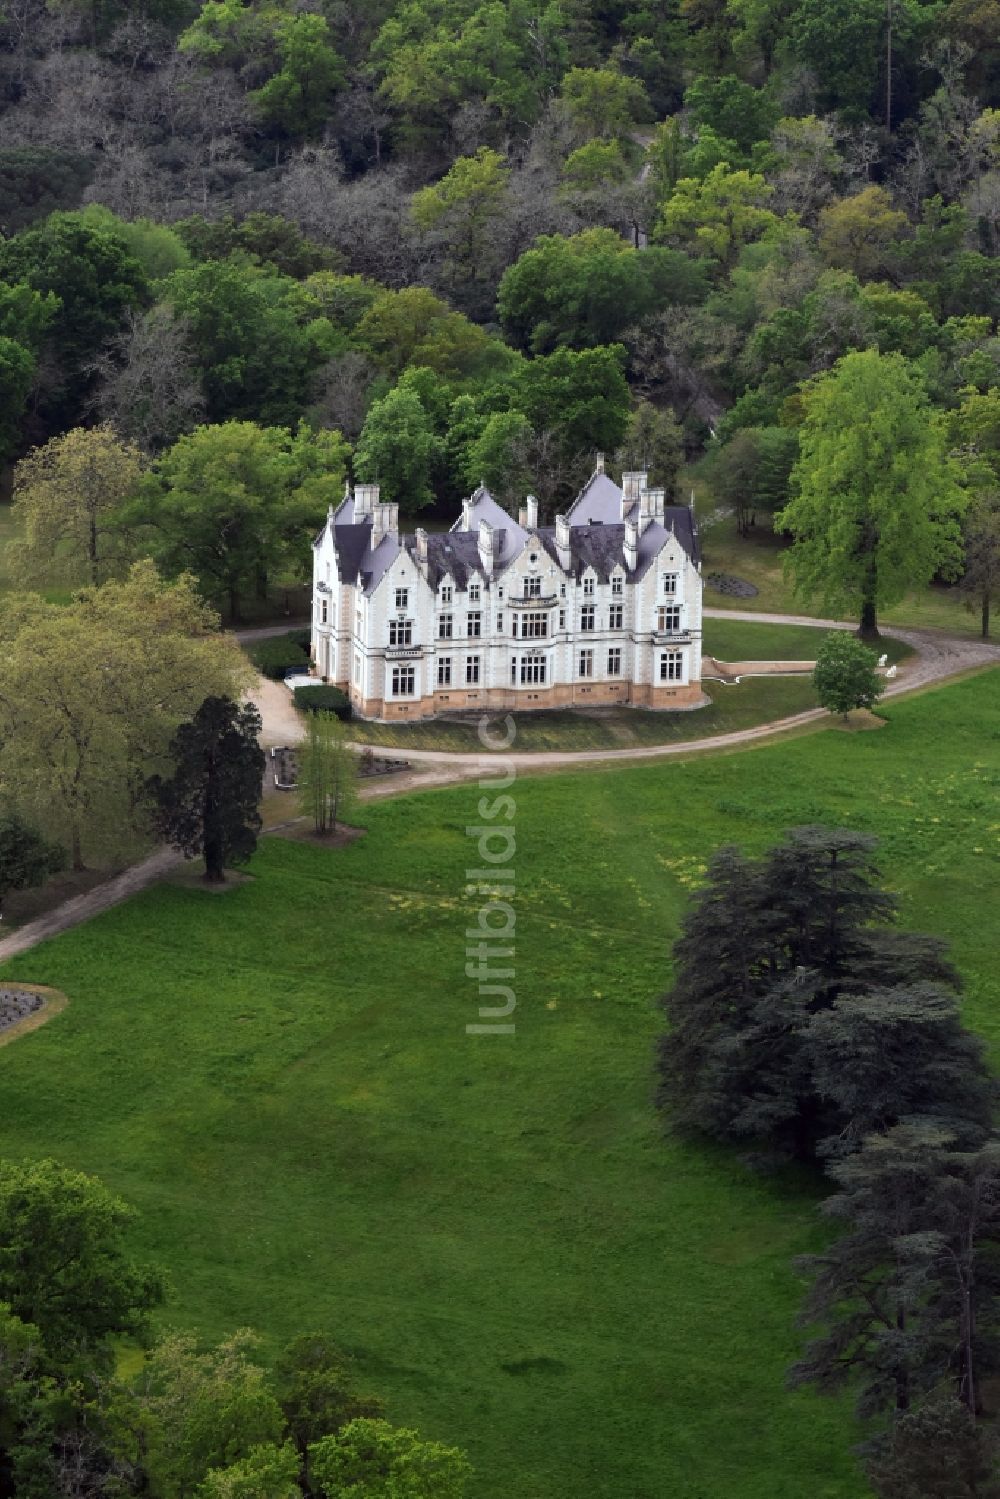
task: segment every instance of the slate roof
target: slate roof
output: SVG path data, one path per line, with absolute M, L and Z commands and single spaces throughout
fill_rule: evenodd
M 534 538 L 552 561 L 559 565 L 554 528 L 524 529 L 498 504 L 483 486 L 468 501 L 469 529 L 460 529 L 464 518 L 460 516 L 449 532 L 427 535 L 428 582 L 435 591 L 442 578 L 450 575 L 458 591 L 465 591 L 471 577 L 485 578 L 479 551 L 479 523 L 485 519 L 494 530 L 494 569 L 502 574 Z M 570 576 L 578 580 L 590 566 L 601 581 L 607 581 L 616 565 L 624 568 L 625 526 L 621 519 L 622 490 L 604 473 L 597 473 L 588 481 L 570 509 Z M 353 497 L 346 495 L 330 521 L 340 576 L 344 582 L 360 582 L 365 594 L 371 594 L 395 559 L 404 551 L 416 562 L 416 537 L 384 535 L 375 549 L 371 549 L 371 517 L 355 524 Z M 635 582 L 644 575 L 669 539 L 670 530 L 696 566 L 700 561 L 700 549 L 692 514 L 686 506 L 666 507 L 663 524 L 653 519 L 639 537 L 637 568 L 625 578 Z

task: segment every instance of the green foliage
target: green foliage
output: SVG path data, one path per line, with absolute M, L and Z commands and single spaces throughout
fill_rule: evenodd
M 954 575 L 961 561 L 959 514 L 964 505 L 959 476 L 916 370 L 899 355 L 866 351 L 845 355 L 830 374 L 817 380 L 807 393 L 804 423 L 800 430 L 800 455 L 792 474 L 793 498 L 775 520 L 796 539 L 788 560 L 798 590 L 822 599 L 827 607 L 858 610 L 865 633 L 877 630 L 877 610 L 899 601 L 908 589 L 928 582 L 935 574 Z
M 294 669 L 307 670 L 309 663 L 309 632 L 293 631 L 282 636 L 265 638 L 254 641 L 247 646 L 247 653 L 256 668 L 264 675 L 273 680 L 282 680 L 288 670 Z
M 253 96 L 265 120 L 286 135 L 295 138 L 314 136 L 321 130 L 336 94 L 344 84 L 344 63 L 331 42 L 330 26 L 321 14 L 294 14 L 283 17 L 275 23 L 274 38 L 280 68 Z
M 359 438 L 354 459 L 356 473 L 363 480 L 380 484 L 387 499 L 399 502 L 408 513 L 433 503 L 432 476 L 441 452 L 440 442 L 434 431 L 432 421 L 415 390 L 399 384 L 383 398 L 372 403 Z
M 499 287 L 498 308 L 505 333 L 516 346 L 536 354 L 549 352 L 558 347 L 586 348 L 611 343 L 628 327 L 669 302 L 683 304 L 702 300 L 707 290 L 701 264 L 660 246 L 639 252 L 610 229 L 590 229 L 572 237 L 544 236 L 505 272 Z
M 767 139 L 778 118 L 778 108 L 766 92 L 752 87 L 730 74 L 715 80 L 699 77 L 685 93 L 685 104 L 698 126 L 709 126 L 722 138 L 733 141 L 745 156 L 756 142 Z
M 299 1461 L 293 1448 L 271 1444 L 252 1448 L 247 1457 L 222 1469 L 211 1469 L 196 1492 L 195 1499 L 297 1499 L 302 1492 L 298 1483 Z
M 711 257 L 723 267 L 732 267 L 741 248 L 777 225 L 776 215 L 764 206 L 773 191 L 761 175 L 742 170 L 732 170 L 724 160 L 712 167 L 702 181 L 692 177 L 681 178 L 664 205 L 656 230 L 657 236 L 668 243 Z
M 757 510 L 774 512 L 787 502 L 791 472 L 798 454 L 799 442 L 797 430 L 776 426 L 738 427 L 713 457 L 711 467 L 713 487 L 720 500 L 733 509 L 740 534 L 746 535 Z
M 827 632 L 819 645 L 813 679 L 820 705 L 845 717 L 855 708 L 872 709 L 884 690 L 885 683 L 876 670 L 876 654 L 855 637 L 842 630 Z
M 336 346 L 333 332 L 318 300 L 296 281 L 265 266 L 252 265 L 237 256 L 224 261 L 207 261 L 173 273 L 160 287 L 164 299 L 186 320 L 191 348 L 203 389 L 210 421 L 253 420 L 268 425 L 290 425 L 301 418 L 311 395 L 311 378 Z
M 312 818 L 316 835 L 335 832 L 337 823 L 349 820 L 356 801 L 358 767 L 356 757 L 348 745 L 342 720 L 350 714 L 320 707 L 315 701 L 307 700 L 300 705 L 308 711 L 306 738 L 297 750 L 299 799 L 303 815 Z
M 132 524 L 147 526 L 150 547 L 169 573 L 195 572 L 207 594 L 225 598 L 231 618 L 238 619 L 243 598 L 270 576 L 303 574 L 309 557 L 308 542 L 343 482 L 347 449 L 339 433 L 256 426 L 248 422 L 228 422 L 214 426 L 203 426 L 184 437 L 158 459 L 135 505 L 127 513 Z
M 296 706 L 311 714 L 324 714 L 329 713 L 344 721 L 349 720 L 352 712 L 350 700 L 342 690 L 331 684 L 318 683 L 314 685 L 295 687 L 294 696 Z
M 416 1431 L 392 1427 L 385 1421 L 360 1418 L 310 1448 L 309 1463 L 311 1478 L 329 1499 L 463 1499 L 472 1467 L 460 1450 L 420 1438 Z
M 398 292 L 383 292 L 358 321 L 355 334 L 357 343 L 370 351 L 389 376 L 396 377 L 409 366 L 428 368 L 447 378 L 466 379 L 502 370 L 512 362 L 508 351 L 460 313 L 456 312 L 426 287 L 410 287 Z
M 243 255 L 256 264 L 270 266 L 281 275 L 301 280 L 319 273 L 338 270 L 342 258 L 334 251 L 307 238 L 295 223 L 276 214 L 253 212 L 237 220 L 232 214 L 213 221 L 196 214 L 174 225 L 174 231 L 197 260 L 224 260 L 234 255 Z
M 310 1444 L 338 1431 L 349 1422 L 361 1417 L 376 1418 L 382 1415 L 383 1403 L 374 1396 L 358 1397 L 349 1390 L 350 1360 L 325 1333 L 297 1335 L 282 1351 L 273 1367 L 276 1388 L 289 1433 L 304 1460 Z
M 683 441 L 681 428 L 672 410 L 660 410 L 648 402 L 642 402 L 631 412 L 624 444 L 615 455 L 615 464 L 625 471 L 643 471 L 649 474 L 649 487 L 665 489 L 667 505 L 675 503 L 679 472 L 683 458 Z
M 0 907 L 8 892 L 41 886 L 52 875 L 62 870 L 66 863 L 65 848 L 48 840 L 14 810 L 7 808 L 0 812 Z
M 966 1143 L 980 1145 L 991 1120 L 992 1089 L 979 1041 L 963 1030 L 951 986 L 958 980 L 936 939 L 881 930 L 896 917 L 897 899 L 878 888 L 873 838 L 843 830 L 796 828 L 764 860 L 748 860 L 732 847 L 721 849 L 709 867 L 706 888 L 696 895 L 675 948 L 674 987 L 663 1001 L 671 1027 L 660 1044 L 661 1103 L 669 1107 L 675 1126 L 725 1140 L 749 1140 L 765 1151 L 807 1160 L 854 1151 L 868 1134 L 919 1117 L 950 1128 Z
M 629 412 L 628 389 L 624 376 L 625 351 L 619 344 L 579 351 L 562 349 L 527 362 L 510 391 L 511 406 L 523 412 L 535 430 L 556 432 L 566 452 L 588 453 L 595 449 L 613 453 L 621 444 L 628 428 Z
M 645 89 L 639 81 L 611 68 L 571 68 L 562 79 L 560 101 L 577 139 L 582 142 L 593 139 L 620 139 L 628 137 L 639 123 L 650 120 L 650 109 Z
M 187 857 L 204 856 L 206 881 L 223 883 L 226 864 L 245 864 L 253 854 L 262 823 L 259 808 L 266 759 L 257 741 L 262 728 L 259 712 L 250 702 L 240 708 L 228 698 L 208 697 L 189 722 L 181 725 L 168 748 L 175 767 L 169 780 L 157 774 L 146 782 L 145 792 L 153 807 L 152 820 L 158 834 Z
M 17 1318 L 38 1328 L 46 1356 L 65 1368 L 85 1357 L 93 1367 L 109 1371 L 114 1365 L 114 1338 L 147 1336 L 149 1312 L 163 1300 L 164 1285 L 161 1273 L 132 1259 L 127 1242 L 135 1213 L 95 1178 L 59 1166 L 50 1159 L 23 1165 L 0 1162 L 0 1298 Z
M 877 1499 L 998 1499 L 1000 1492 L 1000 1458 L 994 1433 L 986 1422 L 979 1423 L 963 1404 L 951 1394 L 944 1392 L 925 1398 L 916 1409 L 896 1414 L 887 1437 L 877 1442 L 866 1454 L 865 1471 Z

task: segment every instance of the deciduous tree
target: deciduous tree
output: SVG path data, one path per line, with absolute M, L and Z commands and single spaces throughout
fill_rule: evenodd
M 793 499 L 775 519 L 795 540 L 787 562 L 799 592 L 822 599 L 827 608 L 858 610 L 862 637 L 878 638 L 878 610 L 898 602 L 910 588 L 926 585 L 936 574 L 955 576 L 962 562 L 960 516 L 965 501 L 956 464 L 949 455 L 940 421 L 931 406 L 917 370 L 899 355 L 866 350 L 845 355 L 830 374 L 816 380 L 804 393 L 805 418 L 800 430 L 800 455 L 792 474 Z
M 14 468 L 14 514 L 23 536 L 11 546 L 10 563 L 13 577 L 21 585 L 44 582 L 89 583 L 96 586 L 124 570 L 133 547 L 121 520 L 122 506 L 136 494 L 143 472 L 143 454 L 131 442 L 123 441 L 109 424 L 90 429 L 76 428 L 32 451 Z
M 813 680 L 821 706 L 846 718 L 853 709 L 862 708 L 871 709 L 883 693 L 885 684 L 876 669 L 876 655 L 859 640 L 846 632 L 838 630 L 827 633 L 819 644 Z
M 304 816 L 312 818 L 316 835 L 324 835 L 334 832 L 338 821 L 347 820 L 356 801 L 358 769 L 356 754 L 349 748 L 344 724 L 332 712 L 312 712 L 308 714 L 307 735 L 297 751 L 297 776 L 300 804 Z
M 310 1448 L 310 1475 L 327 1499 L 391 1499 L 396 1494 L 405 1494 L 408 1499 L 463 1499 L 472 1469 L 462 1451 L 422 1439 L 416 1431 L 394 1427 L 381 1420 L 358 1419 Z

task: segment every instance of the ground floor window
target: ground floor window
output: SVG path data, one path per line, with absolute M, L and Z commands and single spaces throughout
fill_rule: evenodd
M 521 685 L 544 685 L 546 681 L 546 673 L 547 669 L 545 656 L 538 654 L 528 654 L 519 659 L 513 658 L 511 665 L 511 679 L 513 685 L 519 681 Z
M 621 648 L 615 647 L 608 650 L 607 675 L 616 677 L 621 675 L 622 667 L 622 652 Z
M 466 685 L 478 685 L 480 682 L 481 658 L 477 655 L 466 657 Z
M 393 666 L 392 671 L 392 696 L 406 696 L 413 695 L 415 691 L 415 666 Z
M 660 681 L 681 681 L 683 677 L 683 664 L 684 658 L 682 652 L 664 652 L 660 654 L 659 671 Z
M 579 652 L 578 671 L 579 678 L 589 678 L 593 677 L 594 671 L 594 653 L 592 649 L 584 649 Z
M 450 686 L 452 681 L 452 657 L 440 657 L 437 663 L 437 685 L 440 687 Z

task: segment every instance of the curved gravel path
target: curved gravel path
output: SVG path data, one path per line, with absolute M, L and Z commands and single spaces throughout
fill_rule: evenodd
M 738 747 L 828 717 L 826 710 L 818 708 L 742 730 L 702 738 L 619 749 L 518 752 L 503 756 L 519 770 L 543 770 L 587 764 L 654 759 Z M 892 628 L 891 635 L 912 646 L 917 654 L 900 664 L 897 677 L 888 683 L 885 696 L 892 697 L 941 681 L 965 671 L 1000 662 L 1000 644 L 930 631 Z M 304 729 L 287 690 L 280 684 L 263 679 L 255 696 L 264 724 L 262 740 L 266 745 L 298 742 Z M 418 784 L 430 786 L 466 779 L 480 774 L 486 755 L 468 751 L 454 752 L 406 748 L 405 756 L 413 765 L 427 768 Z M 757 623 L 804 625 L 820 628 L 854 628 L 849 622 L 761 612 L 706 609 L 705 616 Z M 410 789 L 394 777 L 394 789 Z
M 15 956 L 113 906 L 155 882 L 181 861 L 178 853 L 161 847 L 142 861 L 90 891 L 69 900 L 0 941 L 0 961 Z M 814 710 L 716 737 L 632 748 L 557 752 L 516 752 L 506 758 L 523 771 L 556 769 L 584 764 L 655 759 L 735 747 L 767 738 L 829 716 L 823 709 Z M 900 695 L 980 667 L 1000 662 L 1000 645 L 933 631 L 893 629 L 891 634 L 912 646 L 918 654 L 901 664 L 898 675 L 887 687 L 886 696 Z M 378 781 L 362 789 L 363 799 L 376 799 L 478 778 L 494 757 L 480 754 L 409 750 L 406 757 L 417 767 L 412 772 Z M 254 696 L 263 718 L 262 744 L 294 743 L 302 737 L 302 726 L 290 694 L 282 685 L 261 677 Z M 706 616 L 766 623 L 814 625 L 821 628 L 844 627 L 845 623 L 800 616 L 706 609 Z

